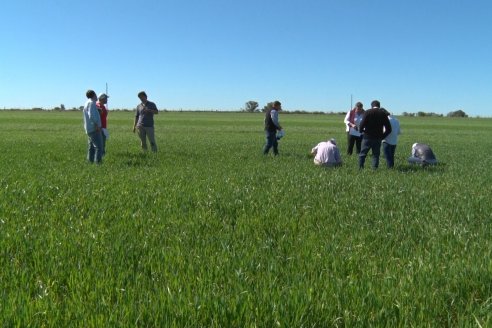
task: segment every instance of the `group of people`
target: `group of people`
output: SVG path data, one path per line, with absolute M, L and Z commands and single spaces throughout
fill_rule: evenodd
M 357 102 L 354 108 L 347 112 L 344 120 L 347 134 L 347 155 L 351 157 L 355 145 L 359 169 L 363 169 L 367 155 L 371 150 L 372 158 L 372 168 L 376 170 L 379 166 L 380 151 L 382 146 L 385 160 L 388 168 L 393 168 L 395 163 L 395 154 L 399 136 L 401 132 L 399 121 L 380 105 L 379 100 L 373 100 L 371 104 L 371 109 L 365 111 L 361 102 Z M 279 122 L 278 113 L 281 109 L 280 101 L 275 101 L 271 109 L 267 110 L 265 114 L 265 125 L 266 141 L 263 151 L 267 155 L 269 151 L 273 147 L 273 154 L 278 156 L 278 135 L 283 136 L 284 132 Z M 336 167 L 342 165 L 341 155 L 335 139 L 331 138 L 316 145 L 311 151 L 316 165 L 331 167 Z M 425 144 L 415 143 L 412 147 L 412 155 L 407 161 L 412 164 L 429 165 L 437 164 L 437 160 L 431 148 Z
M 87 100 L 83 110 L 84 124 L 84 128 L 88 138 L 88 143 L 87 160 L 91 163 L 95 163 L 100 164 L 106 152 L 106 141 L 109 137 L 109 133 L 107 127 L 107 121 L 108 111 L 106 106 L 109 96 L 104 93 L 97 96 L 95 91 L 89 89 L 86 93 Z M 153 152 L 157 152 L 157 146 L 155 141 L 154 128 L 154 121 L 153 116 L 159 113 L 155 103 L 147 100 L 146 92 L 142 91 L 137 95 L 141 102 L 137 107 L 133 128 L 133 133 L 137 132 L 141 142 L 141 147 L 145 152 L 147 149 L 147 138 L 149 141 Z

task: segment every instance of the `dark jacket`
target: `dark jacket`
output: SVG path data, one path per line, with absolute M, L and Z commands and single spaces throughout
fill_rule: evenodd
M 265 116 L 265 121 L 264 119 L 265 127 L 265 131 L 274 132 L 275 132 L 278 130 L 280 130 L 280 127 L 276 125 L 271 116 L 271 113 L 272 109 L 270 109 L 266 111 Z
M 388 118 L 387 112 L 383 109 L 377 108 L 373 108 L 366 111 L 359 127 L 359 131 L 363 133 L 365 138 L 378 139 L 384 139 L 390 134 L 392 130 L 390 122 Z

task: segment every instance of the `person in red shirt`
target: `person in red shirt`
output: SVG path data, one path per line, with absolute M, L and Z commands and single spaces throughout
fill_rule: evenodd
M 109 137 L 109 133 L 107 129 L 107 119 L 108 111 L 106 107 L 107 101 L 109 97 L 109 96 L 104 93 L 100 93 L 98 97 L 98 101 L 96 102 L 96 106 L 99 112 L 101 120 L 103 147 L 102 156 L 104 156 L 106 152 L 106 141 Z

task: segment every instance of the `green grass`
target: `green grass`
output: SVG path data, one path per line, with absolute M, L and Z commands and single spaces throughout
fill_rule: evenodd
M 334 136 L 345 154 L 346 142 L 342 115 L 280 115 L 287 135 L 280 143 L 280 157 L 261 156 L 263 143 L 262 114 L 230 113 L 160 113 L 156 118 L 157 154 L 141 154 L 137 136 L 132 133 L 133 113 L 111 111 L 108 121 L 111 134 L 103 166 L 86 164 L 86 137 L 83 132 L 81 112 L 42 112 L 0 111 L 0 327 L 101 327 L 112 326 L 167 327 L 257 327 L 478 326 L 492 326 L 492 280 L 491 159 L 492 137 L 490 119 L 400 118 L 402 133 L 397 149 L 395 170 L 386 169 L 382 158 L 380 170 L 358 170 L 356 157 L 343 156 L 344 167 L 328 170 L 315 167 L 307 153 L 321 140 Z M 424 169 L 405 164 L 413 142 L 429 143 L 442 164 Z

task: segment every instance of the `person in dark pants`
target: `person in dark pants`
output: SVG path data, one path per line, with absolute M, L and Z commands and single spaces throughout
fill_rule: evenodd
M 359 154 L 361 149 L 362 135 L 359 131 L 359 126 L 364 114 L 363 104 L 361 102 L 357 102 L 354 108 L 348 112 L 345 117 L 344 122 L 346 125 L 347 138 L 348 146 L 347 151 L 347 155 L 352 155 L 354 146 L 355 144 L 356 148 L 357 155 Z
M 363 137 L 361 151 L 359 154 L 359 169 L 363 169 L 366 157 L 370 149 L 372 153 L 372 168 L 377 169 L 379 165 L 379 159 L 382 140 L 386 138 L 392 131 L 392 129 L 386 110 L 380 108 L 380 103 L 377 99 L 371 102 L 371 109 L 366 112 L 359 127 L 361 133 L 363 133 Z
M 271 109 L 267 110 L 265 114 L 265 117 L 264 121 L 265 127 L 266 143 L 263 149 L 263 154 L 268 154 L 269 150 L 273 147 L 273 154 L 278 156 L 278 149 L 277 130 L 282 131 L 282 128 L 279 122 L 278 113 L 282 110 L 280 101 L 274 101 Z

